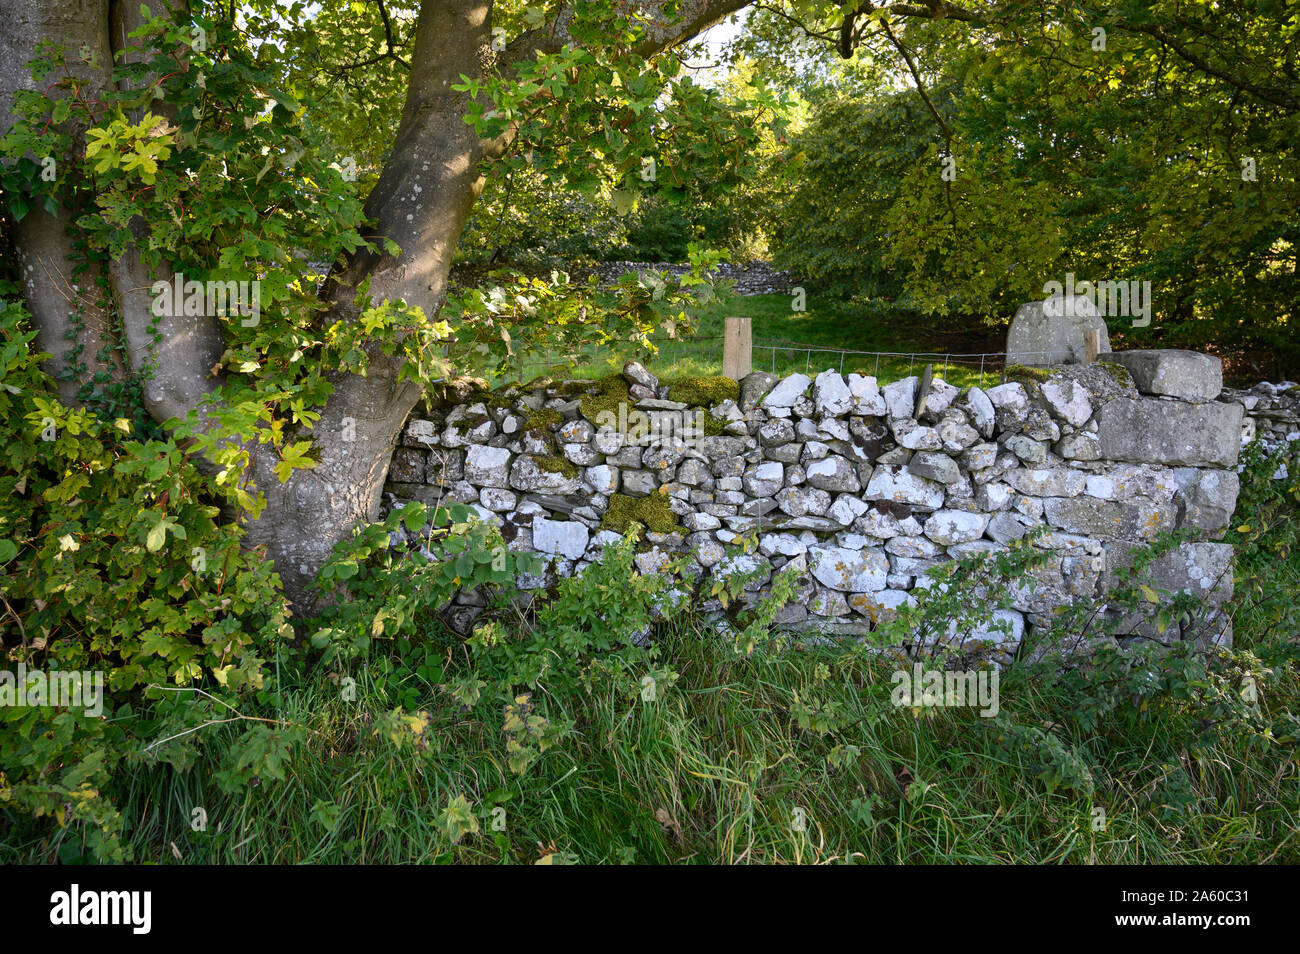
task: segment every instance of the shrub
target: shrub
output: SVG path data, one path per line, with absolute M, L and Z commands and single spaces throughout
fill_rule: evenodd
M 17 706 L 0 708 L 0 761 L 5 767 L 0 796 L 14 824 L 50 816 L 95 858 L 123 858 L 116 805 L 104 789 L 113 773 L 137 746 L 131 741 L 152 729 L 150 701 L 162 698 L 164 687 L 206 687 L 238 696 L 262 687 L 265 651 L 288 629 L 288 612 L 270 563 L 241 549 L 242 531 L 221 516 L 225 495 L 171 437 L 138 436 L 130 419 L 107 420 L 61 405 L 34 349 L 26 311 L 10 298 L 0 296 L 0 325 L 5 343 L 0 353 L 0 441 L 5 449 L 0 481 L 0 593 L 4 597 L 6 669 L 20 664 L 33 669 L 103 673 L 106 715 L 96 718 L 69 709 Z

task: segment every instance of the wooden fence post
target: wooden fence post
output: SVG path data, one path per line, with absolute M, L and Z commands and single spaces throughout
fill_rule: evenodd
M 1084 332 L 1085 356 L 1084 364 L 1089 365 L 1095 363 L 1100 352 L 1101 342 L 1101 332 L 1097 329 L 1089 329 Z
M 723 375 L 738 381 L 750 374 L 752 367 L 752 343 L 751 318 L 745 317 L 730 316 L 726 318 L 723 361 Z

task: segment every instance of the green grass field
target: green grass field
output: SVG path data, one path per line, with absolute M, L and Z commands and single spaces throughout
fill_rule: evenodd
M 998 361 L 988 362 L 982 375 L 979 358 L 951 359 L 936 346 L 934 329 L 921 324 L 920 319 L 836 301 L 820 302 L 809 300 L 807 311 L 793 312 L 789 295 L 764 295 L 730 299 L 698 308 L 692 316 L 695 326 L 692 334 L 679 341 L 658 341 L 658 353 L 646 357 L 631 345 L 624 348 L 588 347 L 577 355 L 535 355 L 521 365 L 522 381 L 541 374 L 592 379 L 620 369 L 627 360 L 637 358 L 662 380 L 721 374 L 722 340 L 726 316 L 747 316 L 752 319 L 753 369 L 785 374 L 800 372 L 815 374 L 827 368 L 876 376 L 883 384 L 921 371 L 928 362 L 934 365 L 934 374 L 959 387 L 998 382 Z M 843 352 L 905 352 L 910 356 L 878 357 Z M 979 350 L 966 345 L 960 349 L 964 353 Z

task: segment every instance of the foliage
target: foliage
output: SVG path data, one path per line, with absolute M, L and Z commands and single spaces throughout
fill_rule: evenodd
M 415 501 L 389 513 L 383 521 L 356 528 L 351 538 L 338 545 L 318 576 L 318 585 L 326 591 L 342 588 L 335 601 L 314 621 L 319 627 L 310 638 L 311 646 L 323 650 L 322 661 L 347 660 L 369 652 L 375 638 L 391 641 L 425 633 L 433 615 L 463 589 L 511 587 L 520 572 L 539 572 L 543 561 L 534 554 L 509 551 L 497 528 L 476 518 L 470 507 L 455 503 L 431 509 Z M 416 549 L 394 548 L 394 536 L 414 542 Z
M 898 299 L 929 312 L 1004 319 L 1018 302 L 1043 296 L 1043 284 L 1072 273 L 1081 281 L 1151 281 L 1155 320 L 1148 326 L 1122 329 L 1132 340 L 1266 350 L 1284 369 L 1295 363 L 1294 337 L 1288 330 L 1296 297 L 1297 104 L 1293 89 L 1275 78 L 1295 75 L 1294 12 L 1274 3 L 1249 4 L 1230 22 L 1207 7 L 1119 1 L 1100 4 L 984 4 L 979 25 L 896 17 L 887 33 L 882 10 L 861 13 L 857 58 L 838 65 L 823 47 L 796 70 L 789 61 L 788 21 L 764 10 L 739 47 L 799 88 L 810 104 L 777 163 L 795 182 L 774 192 L 773 244 L 777 260 L 834 293 Z M 814 34 L 843 20 L 841 12 L 822 2 L 780 6 Z M 893 72 L 911 88 L 900 92 L 882 76 Z
M 121 857 L 119 808 L 106 788 L 147 721 L 148 699 L 160 698 L 156 687 L 208 685 L 236 696 L 263 686 L 266 653 L 288 629 L 286 608 L 271 565 L 241 548 L 242 532 L 221 514 L 224 495 L 175 438 L 137 437 L 129 419 L 101 420 L 85 410 L 61 406 L 39 364 L 26 314 L 10 287 L 0 299 L 0 365 L 4 459 L 0 477 L 0 591 L 4 606 L 3 644 L 7 671 L 23 664 L 31 670 L 97 673 L 104 678 L 104 715 L 91 717 L 74 708 L 48 709 L 25 706 L 0 708 L 0 761 L 4 766 L 3 800 L 11 813 L 55 818 L 61 829 L 83 828 L 91 850 L 105 858 Z

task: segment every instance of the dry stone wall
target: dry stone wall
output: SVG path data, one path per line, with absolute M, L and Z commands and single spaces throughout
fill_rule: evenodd
M 1165 530 L 1187 528 L 1196 535 L 1150 567 L 1150 585 L 1168 592 L 1185 590 L 1216 606 L 1232 596 L 1231 547 L 1219 541 L 1236 505 L 1243 404 L 1217 400 L 1222 382 L 1217 360 L 1183 351 L 1113 353 L 1097 364 L 1023 370 L 997 386 L 964 389 L 911 377 L 881 386 L 873 377 L 829 371 L 783 378 L 757 371 L 738 383 L 718 378 L 664 385 L 638 364 L 599 382 L 545 382 L 493 392 L 450 392 L 440 405 L 410 418 L 394 456 L 387 483 L 388 503 L 462 501 L 499 526 L 510 547 L 551 557 L 546 576 L 521 580 L 524 589 L 537 589 L 584 568 L 635 519 L 648 528 L 636 562 L 640 573 L 663 572 L 672 559 L 685 556 L 701 578 L 721 572 L 758 571 L 747 596 L 758 599 L 774 572 L 793 564 L 799 572 L 800 593 L 778 618 L 783 627 L 853 633 L 868 631 L 932 583 L 927 571 L 944 561 L 1001 549 L 1038 527 L 1049 560 L 1019 586 L 992 637 L 1007 652 L 1058 607 L 1076 600 L 1099 602 L 1134 548 Z M 1231 628 L 1189 621 L 1158 634 L 1146 621 L 1134 619 L 1127 636 L 1228 643 Z M 455 625 L 469 626 L 482 602 L 470 594 L 452 615 Z M 758 552 L 729 557 L 726 546 L 756 532 Z
M 1241 405 L 1245 416 L 1242 437 L 1243 446 L 1257 441 L 1265 454 L 1271 456 L 1285 449 L 1289 451 L 1292 458 L 1300 456 L 1300 386 L 1294 382 L 1286 381 L 1278 383 L 1261 382 L 1248 389 L 1224 389 L 1221 400 Z M 1288 462 L 1284 461 L 1279 466 L 1275 479 L 1285 479 L 1288 475 Z

